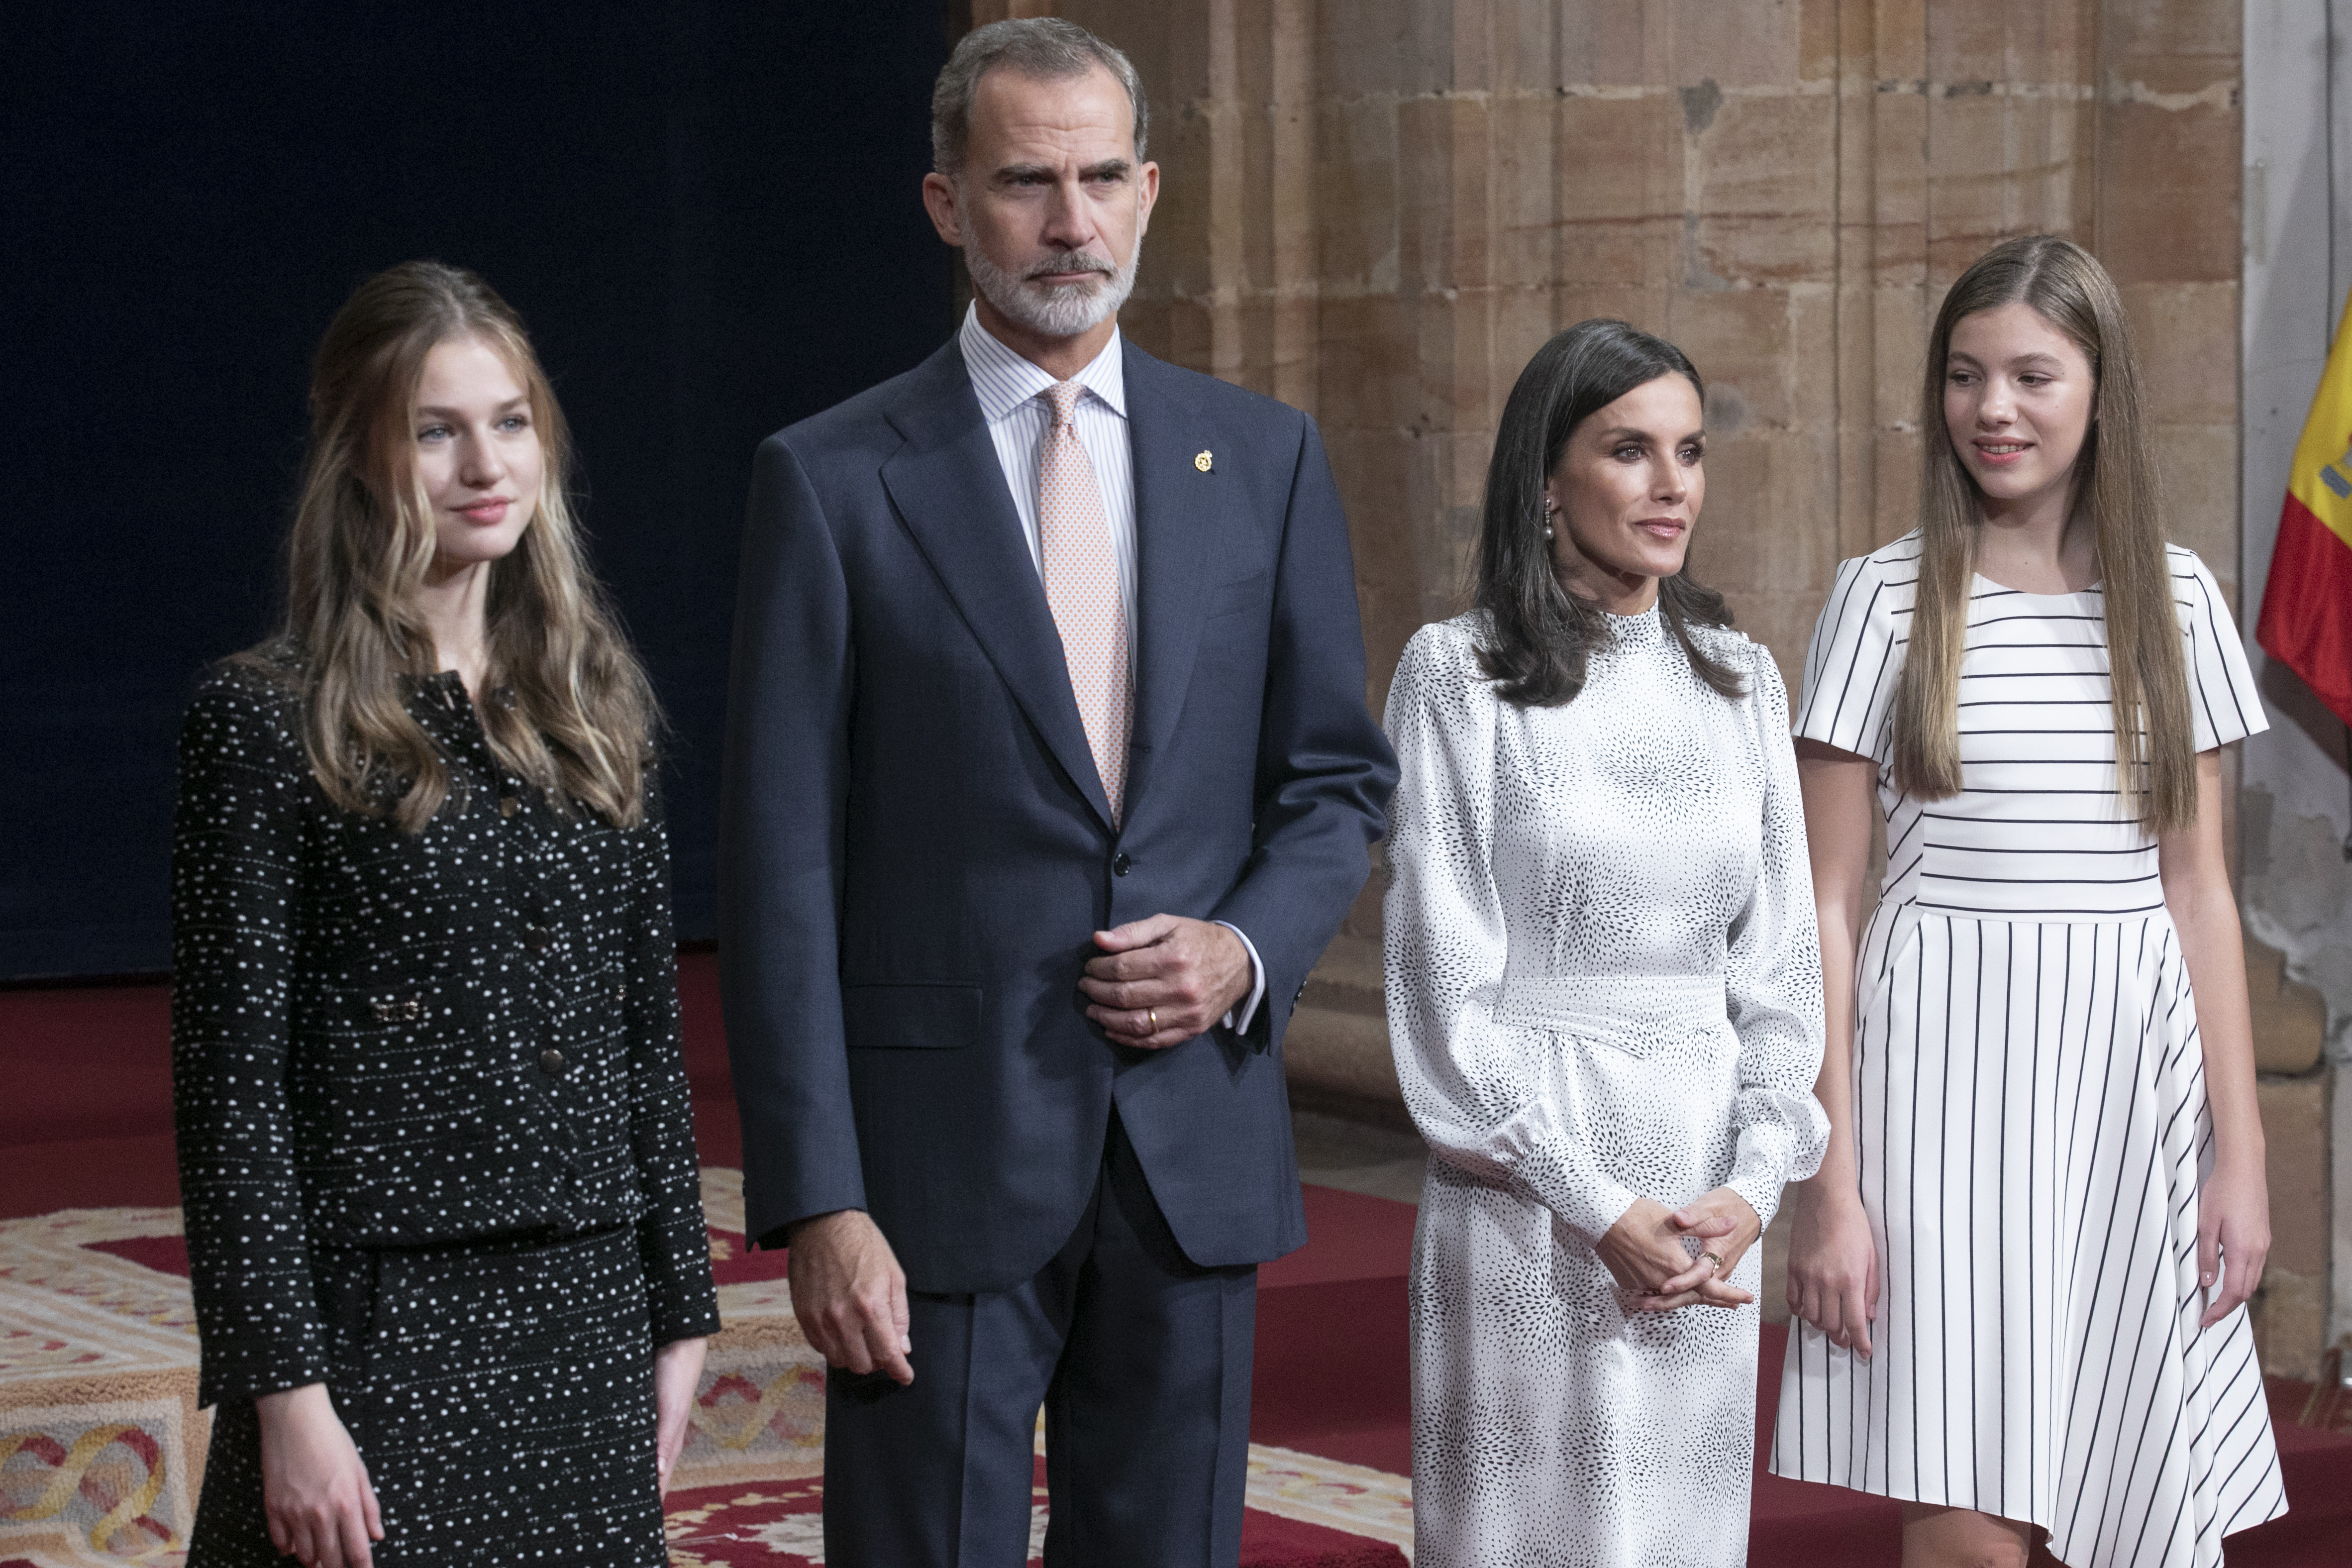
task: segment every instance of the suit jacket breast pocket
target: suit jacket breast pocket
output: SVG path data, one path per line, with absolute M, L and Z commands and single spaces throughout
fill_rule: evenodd
M 845 1040 L 852 1049 L 962 1048 L 977 1040 L 981 1029 L 983 992 L 980 985 L 953 984 L 845 984 L 842 991 Z

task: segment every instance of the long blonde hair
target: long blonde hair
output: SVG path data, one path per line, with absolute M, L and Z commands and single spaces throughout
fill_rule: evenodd
M 569 435 L 551 386 L 514 310 L 474 273 L 422 260 L 395 266 L 363 281 L 331 322 L 313 364 L 308 459 L 288 552 L 288 613 L 281 638 L 243 656 L 246 663 L 277 669 L 299 686 L 307 760 L 328 798 L 347 810 L 390 816 L 405 832 L 420 831 L 451 793 L 451 771 L 436 745 L 404 707 L 404 682 L 435 673 L 435 643 L 418 611 L 418 595 L 435 557 L 435 522 L 415 456 L 414 409 L 427 353 L 445 341 L 473 338 L 499 353 L 526 388 L 543 455 L 541 492 L 516 550 L 492 564 L 487 591 L 488 689 L 500 698 L 479 704 L 487 741 L 499 762 L 566 809 L 575 801 L 622 827 L 643 822 L 650 744 L 659 717 L 649 683 L 585 561 L 566 487 Z
M 2155 464 L 2143 423 L 2139 376 L 2119 293 L 2092 255 L 2063 238 L 2040 234 L 2003 242 L 1968 268 L 1947 293 L 1930 338 L 1922 394 L 1921 558 L 1909 646 L 1894 703 L 1892 772 L 1898 788 L 1927 799 L 1949 798 L 1963 787 L 1958 720 L 1959 677 L 1981 521 L 1981 495 L 1953 447 L 1944 419 L 1944 395 L 1951 333 L 1963 316 L 2023 302 L 2083 350 L 2096 381 L 2092 419 L 2075 464 L 2071 518 L 2092 523 L 2102 576 L 2118 786 L 2125 798 L 2142 794 L 2140 817 L 2155 834 L 2178 830 L 2194 820 L 2197 800 L 2194 745 L 2183 651 L 2168 565 Z

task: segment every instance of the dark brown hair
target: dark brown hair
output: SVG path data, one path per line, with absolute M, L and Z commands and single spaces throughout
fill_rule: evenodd
M 1503 412 L 1488 471 L 1474 601 L 1491 623 L 1479 654 L 1485 673 L 1498 682 L 1498 696 L 1522 707 L 1553 707 L 1571 701 L 1585 684 L 1588 651 L 1606 633 L 1604 613 L 1564 589 L 1555 572 L 1543 507 L 1544 489 L 1578 424 L 1636 388 L 1665 375 L 1682 375 L 1703 395 L 1701 378 L 1683 351 L 1622 321 L 1592 318 L 1559 332 L 1538 350 L 1517 379 Z M 1694 639 L 1691 626 L 1727 627 L 1732 620 L 1722 596 L 1679 572 L 1659 581 L 1661 616 L 1702 681 L 1727 698 L 1744 695 L 1744 677 Z

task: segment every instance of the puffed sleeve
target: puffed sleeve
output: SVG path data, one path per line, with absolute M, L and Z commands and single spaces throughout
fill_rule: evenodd
M 1610 1176 L 1573 1136 L 1559 1110 L 1579 1103 L 1578 1087 L 1563 1080 L 1563 1055 L 1491 1016 L 1505 974 L 1507 932 L 1494 870 L 1496 733 L 1499 702 L 1478 664 L 1471 635 L 1457 623 L 1424 626 L 1409 644 L 1390 693 L 1385 724 L 1402 770 L 1390 816 L 1384 946 L 1387 1007 L 1392 1049 L 1407 1108 L 1434 1154 L 1469 1171 L 1519 1185 L 1589 1242 L 1598 1240 L 1631 1205 L 1636 1194 Z
M 201 1345 L 200 1404 L 208 1405 L 326 1381 L 330 1365 L 305 1244 L 288 1091 L 290 987 L 296 955 L 308 767 L 295 728 L 295 700 L 261 672 L 228 666 L 209 678 L 192 705 L 182 731 L 173 870 L 173 1018 L 175 1129 L 184 1225 Z
M 1785 688 L 1769 649 L 1750 644 L 1755 658 L 1748 698 L 1764 765 L 1760 860 L 1755 888 L 1729 930 L 1726 965 L 1726 1008 L 1739 1042 L 1738 1089 L 1731 1113 L 1738 1150 L 1728 1183 L 1769 1226 L 1786 1182 L 1811 1177 L 1822 1163 L 1829 1131 L 1826 1114 L 1813 1092 L 1823 1053 L 1823 992 L 1816 914 Z
M 632 1149 L 646 1207 L 636 1227 L 656 1343 L 715 1333 L 719 1330 L 692 1124 L 690 1088 L 685 1068 L 676 963 L 668 842 L 657 789 L 649 776 L 646 824 L 633 835 L 632 929 L 625 1009 L 629 1052 Z
M 1913 536 L 1883 552 L 1842 562 L 1832 592 L 1817 621 L 1807 658 L 1802 700 L 1793 728 L 1797 735 L 1883 762 L 1890 756 L 1889 721 L 1905 656 L 1917 575 L 1916 539 Z
M 2236 626 L 2216 580 L 2195 552 L 2171 545 L 2167 552 L 2182 626 L 2195 750 L 2202 752 L 2269 729 Z

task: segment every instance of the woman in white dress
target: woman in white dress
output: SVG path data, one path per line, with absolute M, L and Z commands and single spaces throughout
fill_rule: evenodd
M 2219 747 L 2265 726 L 2226 602 L 2195 554 L 2166 544 L 2132 354 L 2116 288 L 2087 252 L 2037 236 L 1997 247 L 1954 283 L 1929 342 L 1921 426 L 1928 431 L 1919 530 L 1843 567 L 1814 637 L 1797 731 L 1827 983 L 1830 1047 L 1818 1090 L 1836 1129 L 1820 1176 L 1792 1193 L 1791 1308 L 1807 1323 L 1790 1341 L 1776 1431 L 1774 1472 L 1906 1500 L 1906 1565 L 2025 1563 L 2038 1538 L 2073 1568 L 2194 1568 L 2221 1561 L 2221 1537 L 2285 1510 L 2245 1301 L 2259 1281 L 2270 1237 L 2241 936 L 2222 856 Z M 1889 853 L 1882 894 L 1864 928 L 1865 871 L 1883 811 Z
M 1488 478 L 1475 611 L 1416 634 L 1390 691 L 1387 723 L 1403 771 L 1391 815 L 1385 921 L 1388 1018 L 1405 1100 L 1432 1152 L 1411 1269 L 1416 1561 L 1423 1568 L 1628 1568 L 1745 1561 L 1758 1338 L 1756 1240 L 1786 1181 L 1817 1167 L 1827 1123 L 1810 1091 L 1822 1052 L 1819 962 L 1784 688 L 1769 652 L 1729 630 L 1721 600 L 1681 574 L 1704 494 L 1701 384 L 1682 352 L 1621 321 L 1591 321 L 1554 337 L 1524 371 L 1506 407 Z

